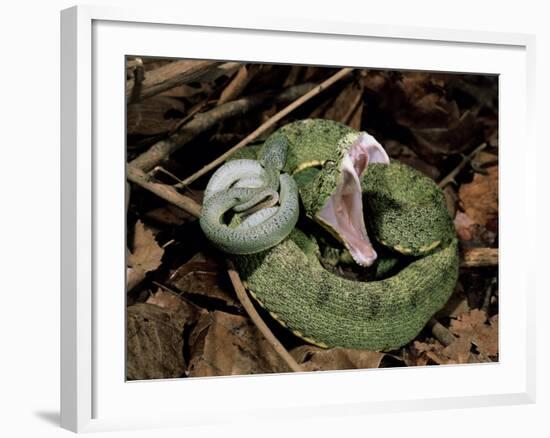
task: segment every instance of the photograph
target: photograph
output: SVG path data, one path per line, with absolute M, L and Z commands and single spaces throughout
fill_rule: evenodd
M 126 55 L 126 164 L 126 233 L 126 279 L 126 377 L 127 381 L 281 373 L 499 363 L 499 75 L 489 74 L 383 69 L 379 67 L 253 63 L 240 60 L 205 60 Z
M 328 5 L 282 0 L 272 4 L 239 0 L 202 2 L 102 0 L 86 3 L 30 1 L 8 3 L 3 15 L 4 103 L 3 233 L 4 279 L 2 419 L 0 437 L 64 438 L 72 434 L 111 438 L 181 438 L 184 434 L 204 438 L 260 438 L 393 436 L 458 438 L 523 436 L 526 430 L 547 430 L 550 395 L 549 367 L 550 297 L 546 285 L 550 174 L 546 131 L 549 118 L 550 28 L 543 4 L 462 0 L 460 4 L 344 1 Z

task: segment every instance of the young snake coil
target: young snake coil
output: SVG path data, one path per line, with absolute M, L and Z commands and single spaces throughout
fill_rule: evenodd
M 307 119 L 288 124 L 271 135 L 261 149 L 258 161 L 243 158 L 229 162 L 217 171 L 207 186 L 201 225 L 208 238 L 221 249 L 232 254 L 238 269 L 251 294 L 280 323 L 307 341 L 320 346 L 368 349 L 381 351 L 395 349 L 413 340 L 434 313 L 444 306 L 454 288 L 458 275 L 458 251 L 456 234 L 441 191 L 433 181 L 405 164 L 389 159 L 383 149 L 373 137 L 332 121 L 315 119 Z M 374 277 L 372 281 L 354 281 L 338 275 L 323 266 L 318 239 L 326 232 L 336 238 L 351 258 Z M 295 227 L 298 216 L 298 198 L 297 189 L 307 221 L 305 227 Z M 224 224 L 223 219 L 232 208 L 236 225 Z M 246 156 L 254 148 L 247 148 L 239 155 Z

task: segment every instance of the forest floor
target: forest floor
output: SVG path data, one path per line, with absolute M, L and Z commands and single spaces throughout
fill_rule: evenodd
M 498 362 L 498 76 L 297 66 L 201 61 L 127 58 L 127 158 L 128 164 L 127 219 L 128 241 L 127 274 L 127 379 L 143 379 L 289 372 L 292 368 L 285 356 L 268 341 L 244 307 L 228 274 L 223 255 L 212 248 L 204 237 L 198 223 L 202 193 L 212 171 L 235 149 L 262 141 L 277 128 L 294 120 L 308 118 L 331 119 L 370 133 L 384 146 L 391 158 L 402 161 L 429 176 L 443 189 L 460 241 L 460 277 L 450 299 L 413 341 L 397 350 L 386 352 L 315 347 L 288 332 L 259 307 L 255 309 L 270 331 L 302 371 Z

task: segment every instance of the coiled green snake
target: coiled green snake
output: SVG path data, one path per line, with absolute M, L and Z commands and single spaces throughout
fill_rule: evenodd
M 245 148 L 238 159 L 230 161 L 216 171 L 207 185 L 200 222 L 203 231 L 215 246 L 231 254 L 239 271 L 251 294 L 277 321 L 308 342 L 324 347 L 356 348 L 383 351 L 396 349 L 415 338 L 435 312 L 442 308 L 453 291 L 458 275 L 458 243 L 442 192 L 434 182 L 411 167 L 389 158 L 380 144 L 370 135 L 329 120 L 307 119 L 288 124 L 274 132 L 261 147 L 257 160 L 242 157 L 255 154 L 255 148 Z M 312 230 L 311 223 L 319 225 L 337 240 L 359 267 L 371 276 L 369 282 L 347 279 L 329 269 L 321 256 L 320 243 L 326 242 L 328 235 L 318 227 Z M 306 226 L 297 227 L 301 200 Z

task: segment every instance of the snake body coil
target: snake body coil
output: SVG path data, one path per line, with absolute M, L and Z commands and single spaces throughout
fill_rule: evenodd
M 458 251 L 456 235 L 441 191 L 433 181 L 408 166 L 389 159 L 380 145 L 368 134 L 358 132 L 338 123 L 324 120 L 303 120 L 281 127 L 264 143 L 259 160 L 265 170 L 265 158 L 282 149 L 272 146 L 285 144 L 285 166 L 267 164 L 268 169 L 277 168 L 284 172 L 280 177 L 281 194 L 279 207 L 270 206 L 257 212 L 254 207 L 262 204 L 260 190 L 266 190 L 265 178 L 260 168 L 250 173 L 247 192 L 237 200 L 228 201 L 242 188 L 231 186 L 218 193 L 216 212 L 244 202 L 255 211 L 241 223 L 246 225 L 242 230 L 252 235 L 261 229 L 263 233 L 253 243 L 267 244 L 258 250 L 249 245 L 234 257 L 238 269 L 250 292 L 280 323 L 311 343 L 325 347 L 359 348 L 382 351 L 398 348 L 416 337 L 433 314 L 445 304 L 453 290 L 458 276 Z M 374 281 L 356 281 L 344 278 L 323 266 L 317 232 L 306 231 L 274 221 L 268 222 L 277 213 L 285 218 L 291 215 L 283 187 L 291 187 L 290 179 L 296 183 L 305 215 L 338 239 L 356 263 L 376 273 Z M 271 230 L 276 234 L 270 238 L 277 244 L 267 246 Z M 225 235 L 215 244 L 223 249 Z
M 220 249 L 233 254 L 245 254 L 254 253 L 272 247 L 281 241 L 292 231 L 298 219 L 299 211 L 298 191 L 296 183 L 290 175 L 280 173 L 286 161 L 287 145 L 286 141 L 278 141 L 265 148 L 258 161 L 245 159 L 231 161 L 216 171 L 210 180 L 204 194 L 203 207 L 200 220 L 201 227 L 210 240 Z M 224 216 L 232 210 L 237 213 L 250 213 L 232 226 L 224 223 Z M 280 194 L 276 191 L 280 188 Z

